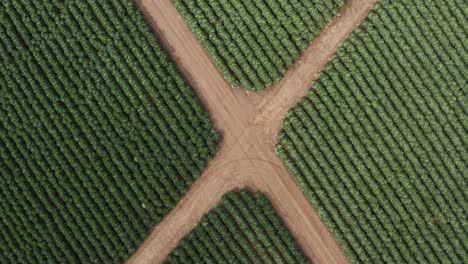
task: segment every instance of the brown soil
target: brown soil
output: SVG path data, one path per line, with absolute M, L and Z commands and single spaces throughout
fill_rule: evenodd
M 275 148 L 282 121 L 288 110 L 308 93 L 311 83 L 337 49 L 367 14 L 375 0 L 348 0 L 345 6 L 340 13 L 303 54 L 301 58 L 278 84 L 263 91 L 252 93 L 230 87 L 203 49 L 203 48 L 169 0 L 141 0 L 137 2 L 148 22 L 159 35 L 163 43 L 191 85 L 209 113 L 214 126 L 223 136 L 223 141 L 216 157 L 211 161 L 203 174 L 179 203 L 152 232 L 134 255 L 129 259 L 127 263 L 161 263 L 184 236 L 199 222 L 200 218 L 219 203 L 222 195 L 233 189 L 246 188 L 265 193 L 304 252 L 315 263 L 348 263 L 338 245 L 319 218 L 275 152 Z

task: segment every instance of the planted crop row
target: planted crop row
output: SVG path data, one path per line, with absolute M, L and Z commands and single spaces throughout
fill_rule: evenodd
M 314 88 L 289 114 L 279 137 L 278 153 L 296 177 L 298 183 L 353 263 L 468 263 L 468 190 L 467 186 L 468 134 L 468 108 L 467 87 L 468 71 L 467 4 L 464 0 L 398 1 L 378 1 L 367 18 L 326 67 L 318 81 L 313 84 Z
M 167 260 L 170 263 L 287 263 L 304 263 L 308 262 L 283 224 L 266 197 L 261 192 L 254 195 L 246 191 L 242 190 L 238 192 L 231 192 L 224 196 L 220 205 L 204 216 L 198 225 L 181 241 L 179 246 L 170 254 Z
M 132 254 L 147 235 L 150 227 L 157 223 L 173 208 L 215 153 L 219 137 L 211 128 L 208 118 L 190 89 L 159 45 L 131 1 L 3 1 L 0 5 L 0 263 L 120 263 Z
M 322 0 L 318 1 L 298 0 L 289 1 L 275 0 L 238 0 L 230 1 L 190 0 L 175 0 L 175 6 L 187 22 L 191 30 L 195 33 L 214 62 L 224 75 L 227 81 L 233 86 L 255 91 L 271 86 L 281 78 L 289 67 L 298 59 L 302 51 L 317 37 L 343 4 L 343 0 Z

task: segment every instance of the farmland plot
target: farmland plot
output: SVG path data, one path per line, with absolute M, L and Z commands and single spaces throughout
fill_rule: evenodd
M 0 263 L 120 263 L 131 255 L 145 238 L 153 225 L 159 222 L 174 206 L 204 169 L 206 164 L 216 152 L 219 136 L 212 130 L 207 116 L 190 89 L 161 48 L 131 1 L 1 1 L 0 9 Z
M 244 0 L 222 1 L 198 0 L 174 0 L 175 5 L 188 24 L 191 29 L 197 36 L 210 56 L 230 84 L 235 87 L 239 87 L 254 91 L 263 89 L 272 85 L 283 77 L 286 71 L 300 56 L 302 52 L 320 33 L 338 12 L 344 1 L 340 0 L 321 0 L 317 1 L 301 0 L 286 1 L 278 0 Z
M 309 263 L 306 259 L 290 235 L 266 197 L 260 193 L 252 194 L 244 190 L 237 192 L 230 192 L 222 198 L 222 204 L 211 211 L 205 216 L 189 235 L 182 240 L 180 244 L 168 257 L 168 263 L 287 263 Z
M 468 190 L 467 186 L 468 176 L 468 115 L 467 81 L 468 77 L 467 2 L 462 0 L 444 1 L 435 0 L 427 1 L 412 0 L 394 1 L 379 1 L 362 25 L 340 49 L 313 85 L 314 89 L 289 113 L 279 137 L 278 153 L 295 176 L 303 191 L 340 244 L 351 262 L 358 263 L 468 263 Z

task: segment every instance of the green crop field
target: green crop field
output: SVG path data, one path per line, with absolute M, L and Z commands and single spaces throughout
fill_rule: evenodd
M 314 40 L 337 13 L 343 4 L 344 0 L 292 0 L 288 1 L 278 0 L 234 0 L 230 1 L 192 0 L 174 0 L 175 5 L 188 24 L 191 29 L 197 36 L 210 56 L 230 84 L 235 87 L 239 87 L 254 91 L 263 89 L 270 86 L 282 78 L 287 70 L 299 57 L 304 49 Z
M 131 1 L 31 1 L 1 1 L 0 6 L 0 263 L 120 263 L 130 256 L 147 236 L 151 228 L 177 203 L 217 150 L 219 136 L 213 132 L 207 116 L 192 92 L 163 51 Z
M 296 178 L 298 183 L 314 207 L 340 244 L 350 261 L 354 263 L 468 263 L 468 114 L 467 82 L 468 76 L 468 2 L 464 0 L 405 0 L 397 1 L 383 0 L 378 2 L 362 25 L 340 49 L 313 85 L 314 89 L 289 114 L 279 137 L 278 152 Z
M 309 263 L 296 244 L 266 197 L 259 192 L 254 195 L 247 191 L 242 190 L 238 192 L 233 191 L 224 196 L 220 205 L 208 213 L 192 231 L 182 240 L 180 244 L 169 256 L 167 260 L 168 263 L 269 263 Z

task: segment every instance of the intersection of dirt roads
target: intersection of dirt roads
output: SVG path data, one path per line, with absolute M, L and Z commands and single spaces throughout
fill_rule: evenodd
M 177 205 L 153 230 L 149 236 L 127 263 L 161 263 L 184 236 L 188 234 L 204 215 L 219 204 L 223 195 L 229 191 L 244 188 L 265 193 L 307 257 L 315 263 L 348 263 L 338 245 L 319 218 L 276 153 L 277 135 L 281 128 L 282 121 L 288 112 L 311 88 L 312 82 L 342 43 L 367 15 L 376 0 L 347 0 L 340 12 L 311 44 L 296 63 L 277 84 L 262 91 L 253 93 L 240 89 L 230 87 L 204 50 L 194 34 L 190 30 L 170 0 L 136 0 L 137 5 L 188 82 L 191 86 L 209 114 L 214 128 L 222 134 L 223 139 L 219 151 L 201 176 Z

